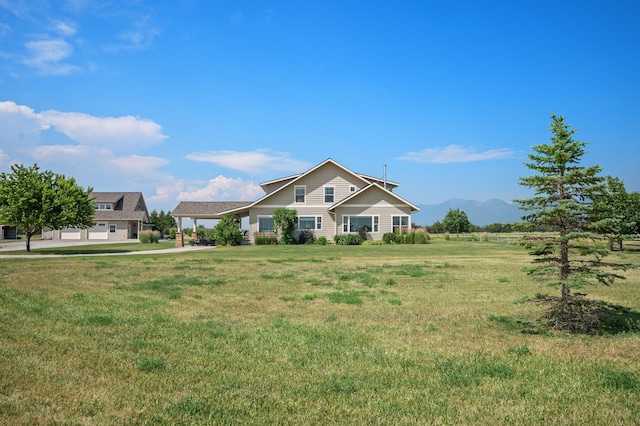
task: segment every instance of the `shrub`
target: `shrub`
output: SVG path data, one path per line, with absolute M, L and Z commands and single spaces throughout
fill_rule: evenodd
M 409 232 L 405 234 L 404 235 L 404 243 L 407 244 L 414 244 L 415 242 L 415 232 Z
M 217 245 L 229 245 L 233 246 L 241 244 L 243 235 L 238 223 L 230 214 L 225 214 L 214 228 L 211 234 Z
M 359 235 L 357 234 L 344 234 L 342 235 L 337 235 L 334 237 L 334 241 L 336 245 L 360 245 L 362 242 Z
M 357 229 L 357 232 L 361 242 L 372 239 L 371 238 L 371 237 L 368 233 L 368 227 L 366 226 L 362 226 Z
M 255 234 L 254 232 L 254 243 L 257 245 L 277 245 L 278 243 L 277 237 L 275 233 L 256 232 Z
M 327 245 L 327 238 L 324 236 L 320 236 L 315 240 L 315 244 L 320 245 Z
M 428 235 L 424 232 L 417 232 L 419 231 L 415 232 L 415 236 L 414 243 L 417 244 L 426 244 Z
M 385 233 L 382 238 L 383 243 L 386 244 L 398 244 L 399 242 L 399 235 L 395 233 L 389 232 L 390 233 Z
M 450 240 L 450 233 L 448 232 L 447 231 L 444 235 L 445 240 L 448 241 Z
M 313 230 L 301 230 L 298 236 L 298 243 L 301 244 L 312 244 L 315 242 L 316 238 L 314 233 Z
M 176 236 L 178 231 L 177 227 L 173 227 L 169 229 L 169 239 L 176 239 Z
M 139 237 L 140 243 L 146 244 L 153 243 L 159 243 L 160 233 L 159 231 L 142 231 L 139 233 Z

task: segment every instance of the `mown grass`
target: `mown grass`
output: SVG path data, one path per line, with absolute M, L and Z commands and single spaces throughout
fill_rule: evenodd
M 99 244 L 91 244 L 74 246 L 39 248 L 32 248 L 31 252 L 26 252 L 26 249 L 5 251 L 0 254 L 0 260 L 2 255 L 34 255 L 53 254 L 57 255 L 102 254 L 112 254 L 133 252 L 140 251 L 159 250 L 166 249 L 175 247 L 175 242 L 167 240 L 152 244 L 143 244 L 136 242 Z
M 555 424 L 640 424 L 640 335 L 631 332 L 593 336 L 569 335 L 551 332 L 529 333 L 542 311 L 535 303 L 518 303 L 524 296 L 556 291 L 534 282 L 520 270 L 532 261 L 520 247 L 505 244 L 449 241 L 417 246 L 293 246 L 220 247 L 200 252 L 128 256 L 0 260 L 0 423 L 5 424 Z M 640 311 L 639 271 L 629 271 L 626 279 L 609 288 L 596 287 L 585 289 L 592 297 Z M 616 254 L 638 262 L 639 252 Z

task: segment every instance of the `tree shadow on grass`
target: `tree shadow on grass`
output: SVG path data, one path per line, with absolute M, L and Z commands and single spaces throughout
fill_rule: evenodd
M 602 301 L 588 299 L 581 295 L 573 295 L 568 299 L 563 301 L 561 298 L 544 295 L 539 295 L 527 301 L 539 303 L 546 308 L 543 314 L 537 321 L 525 320 L 503 316 L 489 316 L 489 320 L 497 322 L 509 329 L 528 334 L 545 334 L 552 331 L 557 331 L 574 334 L 601 335 L 614 335 L 628 333 L 640 333 L 640 313 L 630 308 Z

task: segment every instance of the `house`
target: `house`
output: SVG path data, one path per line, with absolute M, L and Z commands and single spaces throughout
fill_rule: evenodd
M 91 192 L 88 197 L 93 200 L 95 208 L 94 226 L 88 229 L 66 228 L 59 230 L 43 230 L 43 239 L 93 240 L 116 240 L 137 239 L 140 231 L 151 228 L 148 224 L 149 216 L 142 192 Z
M 399 184 L 353 172 L 330 158 L 306 172 L 262 183 L 261 187 L 266 193 L 263 197 L 254 202 L 213 203 L 181 202 L 171 214 L 178 220 L 179 230 L 182 230 L 182 218 L 191 218 L 194 222 L 194 232 L 197 225 L 197 218 L 218 219 L 226 214 L 230 214 L 239 221 L 245 217 L 249 218 L 249 238 L 252 242 L 256 233 L 274 232 L 272 215 L 274 210 L 281 207 L 297 210 L 298 219 L 297 230 L 312 230 L 316 237 L 325 236 L 329 241 L 336 235 L 357 233 L 359 228 L 366 227 L 372 239 L 381 239 L 385 233 L 411 229 L 411 214 L 419 210 L 416 206 L 396 195 L 393 191 Z

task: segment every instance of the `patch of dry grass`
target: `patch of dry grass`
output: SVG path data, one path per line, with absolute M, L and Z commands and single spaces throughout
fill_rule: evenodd
M 640 422 L 640 361 L 638 333 L 612 336 L 570 336 L 556 333 L 522 334 L 519 324 L 537 320 L 541 307 L 528 303 L 513 303 L 524 296 L 557 291 L 535 283 L 521 271 L 532 259 L 518 246 L 494 243 L 445 241 L 413 246 L 294 246 L 218 247 L 212 251 L 138 256 L 0 260 L 3 272 L 0 282 L 0 416 L 4 424 L 241 423 L 245 424 L 312 423 L 556 424 L 599 423 L 635 424 Z M 640 296 L 636 290 L 640 277 L 638 270 L 627 272 L 628 279 L 610 288 L 594 287 L 586 290 L 594 297 L 640 310 Z M 637 251 L 614 255 L 638 259 Z

